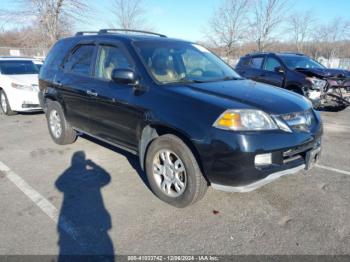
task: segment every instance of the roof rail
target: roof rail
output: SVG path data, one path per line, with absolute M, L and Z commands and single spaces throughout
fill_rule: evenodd
M 116 33 L 121 32 L 125 32 L 138 33 L 154 35 L 161 37 L 167 38 L 166 37 L 168 36 L 161 34 L 160 34 L 153 32 L 139 30 L 123 29 L 102 29 L 97 33 L 102 34 L 106 34 L 116 32 Z
M 249 55 L 258 55 L 269 54 L 272 52 L 264 51 L 253 51 L 253 52 L 246 54 Z
M 288 54 L 301 56 L 305 56 L 306 55 L 301 53 L 295 52 L 280 52 L 264 51 L 256 51 L 254 52 L 249 53 L 246 55 L 260 55 L 275 54 Z
M 85 35 L 98 34 L 98 32 L 96 31 L 82 31 L 78 32 L 74 35 L 78 36 Z
M 301 53 L 295 52 L 280 52 L 280 54 L 291 54 L 300 56 L 304 56 L 306 55 Z

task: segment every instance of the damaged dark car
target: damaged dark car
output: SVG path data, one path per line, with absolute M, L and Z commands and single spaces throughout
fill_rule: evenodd
M 315 108 L 330 107 L 345 107 L 350 105 L 350 71 L 339 69 L 329 69 L 306 55 L 294 53 L 274 53 L 260 52 L 247 55 L 241 58 L 236 67 L 236 71 L 246 78 L 259 82 L 281 87 L 295 92 L 305 96 L 312 102 Z

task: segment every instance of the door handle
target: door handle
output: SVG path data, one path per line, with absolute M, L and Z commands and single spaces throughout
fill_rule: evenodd
M 88 90 L 85 92 L 89 95 L 97 97 L 98 95 L 98 93 L 94 90 Z
M 54 81 L 53 83 L 55 86 L 62 87 L 63 84 L 59 81 Z

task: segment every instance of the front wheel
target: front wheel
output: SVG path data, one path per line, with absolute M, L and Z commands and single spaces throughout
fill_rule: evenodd
M 66 120 L 62 108 L 58 102 L 52 101 L 53 102 L 49 102 L 46 113 L 46 115 L 48 126 L 49 131 L 51 136 L 55 143 L 59 144 L 60 145 L 65 145 L 74 143 L 77 137 L 77 133 L 76 132 L 70 125 Z
M 146 169 L 147 177 L 153 192 L 162 200 L 173 206 L 181 208 L 194 204 L 204 196 L 208 185 L 192 152 L 181 139 L 173 135 L 164 135 L 154 140 L 151 144 L 146 155 Z
M 18 114 L 16 112 L 12 111 L 12 110 L 9 103 L 8 99 L 4 91 L 2 90 L 0 90 L 0 104 L 1 110 L 4 114 L 8 116 L 14 115 Z

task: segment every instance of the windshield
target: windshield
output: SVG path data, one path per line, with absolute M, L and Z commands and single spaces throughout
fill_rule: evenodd
M 1 74 L 8 75 L 27 74 L 38 74 L 39 71 L 32 61 L 23 61 L 18 60 L 14 61 L 0 61 L 0 68 Z
M 314 68 L 318 69 L 325 68 L 324 66 L 312 59 L 308 57 L 302 56 L 281 56 L 282 61 L 285 63 L 288 68 L 293 70 L 297 68 L 310 68 L 314 69 Z
M 158 42 L 136 42 L 135 46 L 148 70 L 155 80 L 163 84 L 171 83 L 192 82 L 208 82 L 241 79 L 241 77 L 229 66 L 209 51 L 203 47 L 195 44 L 179 42 L 172 43 Z

